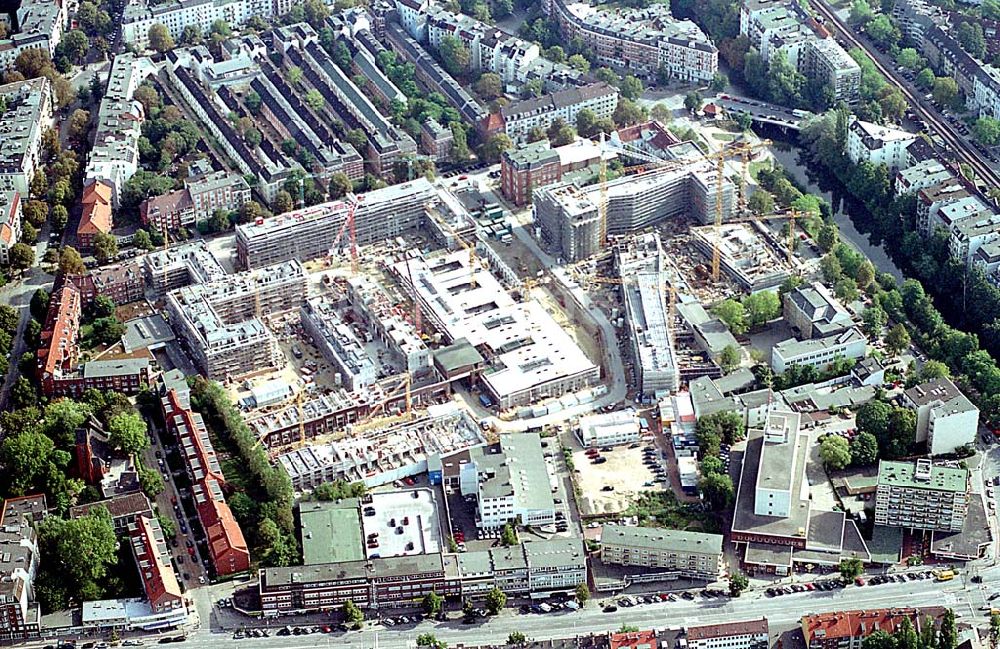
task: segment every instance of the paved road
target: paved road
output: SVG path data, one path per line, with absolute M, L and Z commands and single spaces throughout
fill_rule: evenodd
M 10 305 L 20 310 L 20 319 L 17 334 L 13 342 L 9 368 L 0 391 L 0 410 L 6 409 L 10 391 L 19 374 L 17 362 L 20 357 L 27 349 L 23 334 L 30 319 L 29 307 L 31 298 L 35 291 L 40 288 L 51 291 L 54 278 L 37 265 L 27 270 L 23 279 L 8 284 L 0 288 L 0 303 Z M 39 244 L 36 248 L 36 264 L 40 256 L 44 244 Z
M 847 43 L 865 50 L 881 73 L 894 85 L 899 88 L 911 107 L 920 117 L 934 128 L 951 148 L 957 159 L 970 165 L 976 173 L 988 186 L 1000 189 L 1000 175 L 988 165 L 979 152 L 963 137 L 952 126 L 922 94 L 910 85 L 906 79 L 896 72 L 894 62 L 867 41 L 856 36 L 854 30 L 848 27 L 840 17 L 825 0 L 811 0 L 810 4 L 826 18 Z
M 959 617 L 971 622 L 985 625 L 987 621 L 982 610 L 988 596 L 1000 586 L 1000 568 L 990 568 L 983 571 L 984 585 L 969 584 L 961 577 L 944 585 L 929 580 L 861 587 L 854 586 L 831 592 L 807 592 L 766 599 L 761 592 L 748 593 L 736 600 L 677 601 L 622 609 L 613 614 L 604 614 L 593 601 L 582 611 L 543 615 L 520 615 L 511 609 L 481 624 L 467 625 L 454 621 L 441 623 L 428 621 L 402 628 L 371 626 L 362 631 L 297 637 L 277 637 L 232 640 L 229 630 L 202 628 L 192 632 L 183 646 L 189 649 L 218 649 L 225 647 L 248 649 L 313 649 L 326 646 L 355 649 L 400 649 L 413 647 L 417 635 L 429 632 L 450 645 L 463 644 L 501 643 L 511 631 L 518 630 L 530 638 L 539 640 L 614 630 L 625 624 L 646 628 L 662 628 L 767 617 L 773 629 L 793 628 L 803 614 L 842 610 L 870 609 L 905 604 L 909 606 L 947 606 L 953 608 Z M 203 613 L 203 620 L 218 619 Z

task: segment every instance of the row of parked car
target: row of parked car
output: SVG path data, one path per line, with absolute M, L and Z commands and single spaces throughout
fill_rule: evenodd
M 817 591 L 827 591 L 846 587 L 846 583 L 842 580 L 838 578 L 836 579 L 830 579 L 807 583 L 770 587 L 765 590 L 765 594 L 769 597 L 771 597 L 800 592 Z

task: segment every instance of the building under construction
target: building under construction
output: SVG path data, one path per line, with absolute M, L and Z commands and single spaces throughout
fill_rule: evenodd
M 262 320 L 260 315 L 278 313 L 299 307 L 306 295 L 307 276 L 302 264 L 294 260 L 253 271 L 227 276 L 223 279 L 176 289 L 167 295 L 167 308 L 173 328 L 203 374 L 212 379 L 233 378 L 278 365 L 283 357 L 275 339 Z
M 426 414 L 414 419 L 367 431 L 365 435 L 322 444 L 314 444 L 290 451 L 278 456 L 277 463 L 289 476 L 295 490 L 311 489 L 321 484 L 332 481 L 362 482 L 370 488 L 392 483 L 397 480 L 427 472 L 429 457 L 451 454 L 485 442 L 478 424 L 465 409 L 452 402 L 429 407 Z
M 720 268 L 745 290 L 754 292 L 780 286 L 789 276 L 789 267 L 785 259 L 768 239 L 764 227 L 759 222 L 725 224 L 721 228 L 709 227 L 697 228 L 693 230 L 693 243 L 707 257 L 712 259 L 714 247 L 718 247 L 720 258 Z
M 200 239 L 146 254 L 143 259 L 145 273 L 147 281 L 158 298 L 170 291 L 187 285 L 211 282 L 223 279 L 227 274 L 226 270 L 210 251 L 205 240 Z
M 266 219 L 259 219 L 254 223 L 241 224 L 236 227 L 237 260 L 240 268 L 251 269 L 294 259 L 305 261 L 330 254 L 335 245 L 346 248 L 351 242 L 350 228 L 344 227 L 352 208 L 349 202 L 335 201 L 304 208 Z M 353 219 L 355 243 L 362 245 L 386 241 L 421 226 L 427 205 L 437 200 L 436 191 L 428 180 L 421 178 L 409 182 L 373 191 L 358 197 Z
M 654 225 L 665 218 L 690 217 L 702 223 L 712 223 L 716 217 L 719 192 L 717 184 L 718 171 L 712 162 L 706 160 L 676 168 L 667 168 L 620 178 L 606 184 L 607 235 L 625 235 Z M 541 229 L 544 239 L 559 248 L 561 256 L 569 262 L 586 258 L 599 250 L 601 229 L 599 207 L 602 200 L 600 184 L 577 189 L 565 183 L 537 189 L 533 194 L 536 223 Z M 734 212 L 735 186 L 724 176 L 721 181 L 722 220 L 728 220 Z
M 341 384 L 351 391 L 355 391 L 368 387 L 378 379 L 378 367 L 365 348 L 364 339 L 359 336 L 348 323 L 342 319 L 336 304 L 326 297 L 320 296 L 308 299 L 301 307 L 301 316 L 304 332 L 311 336 L 315 344 L 325 359 L 334 367 Z
M 636 383 L 639 391 L 648 396 L 659 392 L 677 391 L 680 379 L 673 334 L 673 316 L 668 293 L 668 273 L 667 262 L 659 237 L 653 233 L 632 240 L 615 249 L 615 263 L 621 278 L 622 300 L 630 337 L 630 347 L 635 364 Z
M 358 316 L 365 321 L 368 332 L 389 350 L 390 354 L 413 375 L 423 374 L 430 366 L 430 351 L 418 332 L 410 314 L 403 309 L 404 298 L 397 289 L 376 281 L 367 276 L 359 274 L 348 280 L 348 299 Z

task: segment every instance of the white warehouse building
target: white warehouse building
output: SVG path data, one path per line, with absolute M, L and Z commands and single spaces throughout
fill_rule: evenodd
M 584 447 L 598 447 L 630 444 L 640 440 L 640 425 L 635 413 L 629 410 L 580 417 L 578 433 L 581 442 Z

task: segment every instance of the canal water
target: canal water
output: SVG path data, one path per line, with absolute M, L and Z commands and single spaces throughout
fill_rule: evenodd
M 841 239 L 867 256 L 879 270 L 891 274 L 901 283 L 904 278 L 902 273 L 887 254 L 883 245 L 876 246 L 871 244 L 867 235 L 860 233 L 852 220 L 852 215 L 859 215 L 866 212 L 865 207 L 847 195 L 839 181 L 828 174 L 819 178 L 814 170 L 806 166 L 804 154 L 800 146 L 787 140 L 780 141 L 772 137 L 773 143 L 771 150 L 775 158 L 805 191 L 824 198 L 832 207 L 835 221 L 838 226 Z

